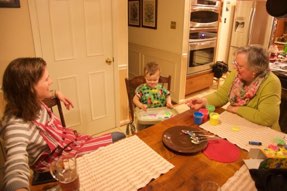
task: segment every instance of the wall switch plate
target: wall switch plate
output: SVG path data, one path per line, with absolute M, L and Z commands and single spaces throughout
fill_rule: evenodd
M 176 29 L 176 22 L 175 21 L 171 21 L 170 26 L 171 29 Z

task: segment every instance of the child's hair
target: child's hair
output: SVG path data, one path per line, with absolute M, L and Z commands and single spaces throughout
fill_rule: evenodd
M 155 74 L 159 69 L 160 71 L 159 66 L 157 63 L 153 62 L 150 62 L 146 64 L 144 68 L 144 73 L 145 77 L 147 75 L 151 75 Z

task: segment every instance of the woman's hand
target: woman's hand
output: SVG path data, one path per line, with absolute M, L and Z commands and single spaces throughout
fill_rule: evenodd
M 205 106 L 206 106 L 207 102 L 206 98 L 194 98 L 189 100 L 185 103 L 192 109 L 197 110 Z
M 69 110 L 74 107 L 72 101 L 63 95 L 62 92 L 58 91 L 56 91 L 55 94 L 58 99 L 62 102 L 63 102 L 66 108 L 67 109 Z
M 237 111 L 239 107 L 240 106 L 233 106 L 229 105 L 226 110 L 232 113 L 237 113 Z

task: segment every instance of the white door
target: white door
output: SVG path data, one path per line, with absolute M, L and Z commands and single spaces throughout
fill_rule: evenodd
M 115 100 L 114 71 L 112 47 L 112 33 L 111 0 L 31 0 L 29 4 L 31 19 L 36 50 L 36 54 L 43 57 L 47 62 L 50 75 L 54 82 L 54 88 L 61 90 L 66 95 L 74 101 L 75 108 L 69 111 L 64 109 L 64 114 L 67 126 L 77 130 L 82 133 L 95 134 L 115 127 Z

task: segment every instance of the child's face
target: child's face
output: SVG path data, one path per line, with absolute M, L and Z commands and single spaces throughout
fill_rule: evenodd
M 148 74 L 145 75 L 146 84 L 151 87 L 153 88 L 158 84 L 160 75 L 160 71 L 158 70 L 157 72 L 152 75 Z

